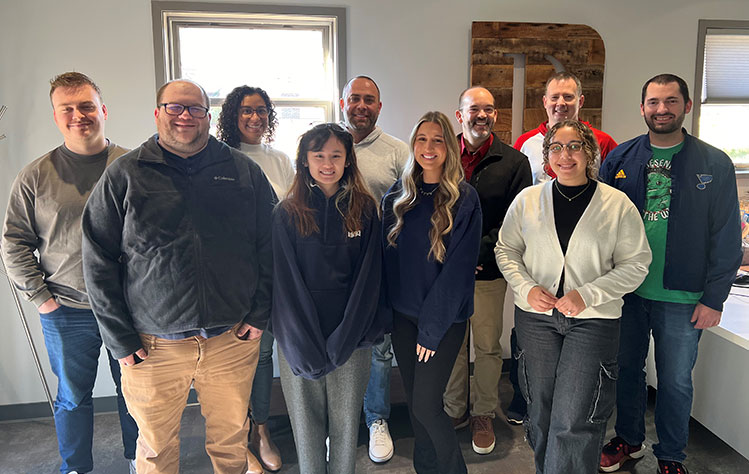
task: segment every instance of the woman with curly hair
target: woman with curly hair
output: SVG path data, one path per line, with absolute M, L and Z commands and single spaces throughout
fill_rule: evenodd
M 473 313 L 474 275 L 480 245 L 482 216 L 477 192 L 464 179 L 456 136 L 448 118 L 440 112 L 428 112 L 416 123 L 410 138 L 411 152 L 402 177 L 383 198 L 383 236 L 385 248 L 385 279 L 393 313 L 392 341 L 406 393 L 415 439 L 413 464 L 417 473 L 438 473 L 461 474 L 467 472 L 452 422 L 443 409 L 443 394 L 466 331 L 467 320 Z
M 515 324 L 518 342 L 515 357 L 518 362 L 520 389 L 529 406 L 525 422 L 528 441 L 534 451 L 536 471 L 543 474 L 597 473 L 607 421 L 614 406 L 622 297 L 638 287 L 647 274 L 651 256 L 640 213 L 625 194 L 596 180 L 598 169 L 598 145 L 591 129 L 576 119 L 555 124 L 544 137 L 543 160 L 557 176 L 554 180 L 524 189 L 511 204 L 500 230 L 495 250 L 497 264 L 515 294 Z
M 294 171 L 289 157 L 281 151 L 274 149 L 269 145 L 273 140 L 275 129 L 278 123 L 274 106 L 267 93 L 259 87 L 240 86 L 231 91 L 227 96 L 218 119 L 218 137 L 231 147 L 237 148 L 246 154 L 261 167 L 278 196 L 283 196 L 291 185 L 294 177 Z M 265 330 L 261 339 L 259 358 L 251 395 L 251 416 L 252 424 L 250 438 L 250 447 L 256 453 L 267 470 L 276 471 L 282 467 L 280 452 L 271 438 L 270 431 L 266 423 L 269 416 L 271 391 L 273 375 L 273 350 L 274 338 L 270 331 Z
M 338 125 L 330 123 L 315 126 L 300 138 L 296 163 L 297 173 L 287 196 L 275 209 L 272 222 L 274 267 L 271 324 L 278 341 L 281 381 L 292 427 L 301 474 L 352 474 L 355 470 L 359 421 L 369 376 L 372 344 L 383 335 L 380 298 L 382 255 L 380 223 L 376 202 L 370 194 L 358 169 L 351 135 Z M 326 436 L 330 441 L 330 457 L 326 463 Z
M 294 169 L 288 156 L 284 153 L 271 147 L 278 122 L 275 107 L 265 90 L 258 87 L 245 86 L 236 87 L 227 96 L 218 119 L 217 130 L 217 137 L 230 146 L 239 149 L 251 157 L 262 168 L 280 199 L 284 196 L 294 178 Z

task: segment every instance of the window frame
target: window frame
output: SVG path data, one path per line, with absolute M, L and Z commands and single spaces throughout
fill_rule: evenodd
M 323 107 L 328 121 L 339 121 L 340 110 L 338 103 L 340 86 L 346 81 L 346 9 L 342 7 L 323 7 L 247 4 L 152 1 L 152 10 L 155 62 L 155 79 L 156 89 L 169 80 L 180 77 L 179 64 L 172 60 L 179 56 L 179 42 L 176 32 L 180 26 L 189 25 L 193 27 L 211 27 L 220 26 L 241 28 L 249 24 L 259 28 L 276 28 L 280 25 L 292 29 L 321 29 L 328 32 L 328 42 L 323 46 L 330 61 L 328 74 L 330 83 L 330 100 L 272 98 L 276 107 Z M 225 98 L 210 98 L 211 107 L 220 107 Z
M 698 39 L 697 46 L 694 88 L 692 102 L 692 131 L 693 135 L 699 137 L 699 125 L 701 116 L 703 83 L 704 78 L 705 44 L 708 31 L 718 29 L 725 30 L 736 29 L 745 31 L 749 31 L 749 21 L 745 20 L 710 20 L 700 19 L 698 22 Z M 743 165 L 735 164 L 737 174 L 749 174 L 749 167 Z M 745 102 L 741 101 L 736 103 L 749 105 L 749 101 Z

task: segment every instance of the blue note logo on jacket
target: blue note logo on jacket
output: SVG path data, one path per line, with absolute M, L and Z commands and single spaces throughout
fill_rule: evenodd
M 713 176 L 709 174 L 696 174 L 697 178 L 699 182 L 696 186 L 697 189 L 701 190 L 705 190 L 707 186 L 707 184 L 711 183 L 713 180 Z

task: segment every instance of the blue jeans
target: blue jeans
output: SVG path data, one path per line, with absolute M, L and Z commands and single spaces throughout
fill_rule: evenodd
M 376 421 L 380 419 L 388 420 L 390 413 L 390 377 L 393 355 L 391 348 L 391 334 L 385 334 L 383 342 L 372 346 L 372 352 L 370 376 L 364 399 L 364 411 L 366 423 L 368 428 Z
M 618 349 L 620 323 L 618 319 L 579 319 L 566 317 L 555 310 L 551 316 L 523 311 L 516 307 L 515 320 L 518 342 L 517 355 L 520 387 L 528 405 L 528 415 L 524 422 L 528 441 L 534 451 L 537 474 L 593 474 L 597 473 L 608 418 L 613 411 L 617 368 L 616 358 Z
M 93 469 L 92 447 L 93 439 L 93 410 L 92 393 L 96 377 L 102 342 L 97 323 L 91 310 L 61 306 L 56 310 L 46 314 L 40 314 L 41 324 L 51 367 L 58 380 L 58 389 L 54 407 L 54 414 L 59 450 L 62 459 L 61 472 L 66 473 L 70 471 L 88 472 Z M 128 413 L 121 391 L 119 364 L 108 351 L 110 370 L 116 386 L 118 407 L 125 458 L 135 459 L 135 446 L 138 433 L 136 423 Z
M 255 423 L 262 424 L 269 419 L 271 391 L 273 378 L 273 351 L 274 337 L 270 331 L 265 330 L 261 337 L 259 353 L 259 358 L 253 384 L 251 395 L 251 406 L 252 419 Z
M 622 312 L 621 344 L 619 355 L 620 376 L 617 385 L 617 418 L 615 432 L 629 444 L 640 445 L 645 439 L 645 425 L 644 418 L 647 405 L 647 395 L 645 363 L 649 348 L 651 330 L 655 343 L 655 359 L 657 374 L 657 398 L 655 410 L 655 424 L 659 443 L 653 446 L 653 451 L 658 460 L 682 462 L 686 457 L 683 451 L 687 445 L 693 394 L 692 373 L 697 357 L 698 344 L 703 330 L 695 329 L 691 319 L 695 305 L 654 301 L 631 294 L 624 297 L 625 303 Z

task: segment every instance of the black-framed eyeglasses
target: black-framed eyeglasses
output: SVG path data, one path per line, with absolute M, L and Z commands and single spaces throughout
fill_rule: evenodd
M 583 148 L 582 142 L 577 141 L 573 141 L 565 145 L 560 143 L 553 143 L 549 145 L 549 154 L 559 154 L 565 149 L 570 153 L 575 153 L 580 152 Z
M 259 118 L 264 118 L 268 116 L 269 112 L 268 108 L 264 107 L 253 108 L 251 107 L 240 107 L 239 112 L 242 116 L 250 117 L 254 114 L 257 114 Z
M 176 103 L 162 103 L 157 105 L 159 107 L 163 107 L 168 115 L 177 116 L 181 115 L 186 108 L 189 114 L 194 118 L 205 118 L 207 115 L 209 110 L 207 107 L 199 106 L 187 106 L 182 104 Z

